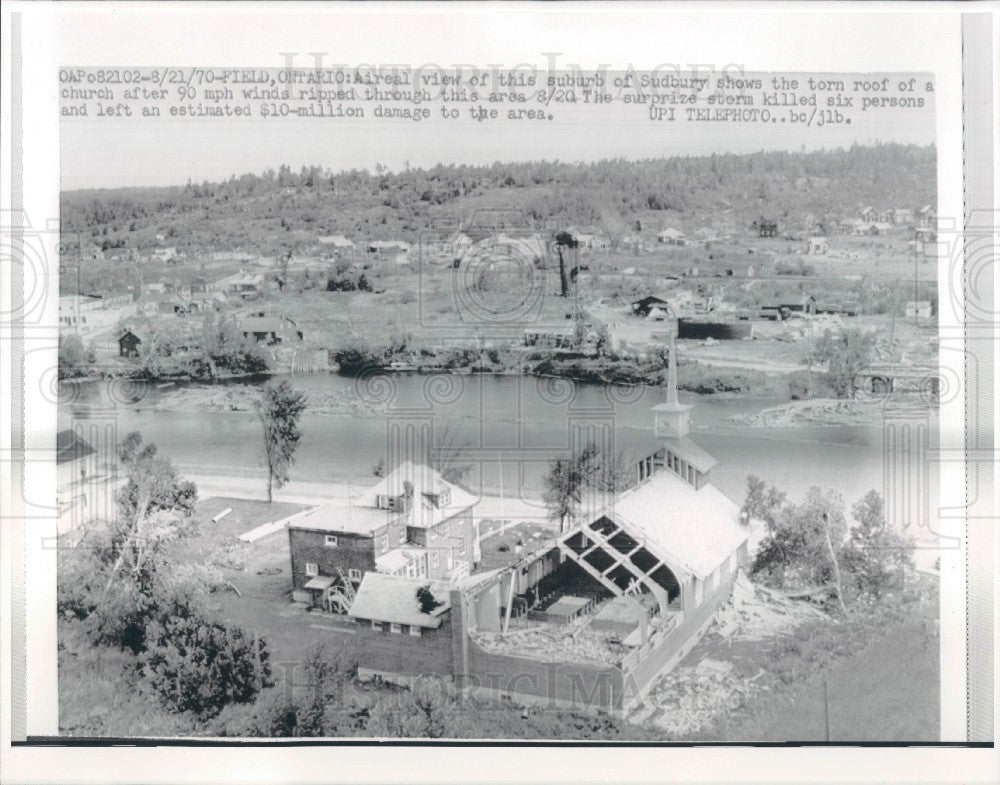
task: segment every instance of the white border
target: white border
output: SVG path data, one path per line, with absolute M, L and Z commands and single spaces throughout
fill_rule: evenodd
M 278 65 L 278 52 L 329 52 L 336 62 L 535 63 L 544 68 L 543 52 L 561 51 L 560 63 L 654 66 L 663 63 L 740 63 L 749 71 L 934 71 L 937 84 L 940 215 L 961 216 L 961 86 L 959 12 L 997 8 L 978 4 L 780 4 L 624 4 L 384 5 L 288 3 L 266 8 L 256 4 L 33 4 L 10 3 L 4 10 L 23 11 L 23 43 L 31 59 L 23 70 L 25 90 L 25 206 L 29 216 L 58 215 L 58 119 L 55 114 L 56 65 Z M 995 780 L 998 757 L 992 750 L 947 749 L 519 749 L 515 756 L 502 750 L 403 748 L 347 748 L 241 749 L 237 767 L 230 751 L 205 749 L 117 749 L 110 769 L 105 749 L 25 748 L 5 751 L 4 775 L 8 780 L 43 781 L 71 776 L 78 781 L 174 781 L 184 772 L 195 772 L 193 778 L 247 781 L 375 781 L 394 776 L 414 781 L 536 779 L 543 770 L 580 782 L 615 776 L 709 781 L 756 777 L 776 782 L 810 779 L 921 781 Z M 32 582 L 30 622 L 29 729 L 32 734 L 54 732 L 55 648 L 54 585 Z M 943 580 L 942 653 L 948 689 L 942 689 L 942 738 L 964 739 L 964 592 L 961 580 Z M 47 447 L 56 406 L 30 390 L 26 424 L 29 449 Z M 962 396 L 942 407 L 942 439 L 945 444 L 964 445 Z M 960 467 L 943 468 L 941 506 L 964 506 L 964 473 Z M 55 364 L 55 332 L 49 333 L 49 351 L 26 354 L 26 377 L 32 381 Z M 28 498 L 54 500 L 52 467 L 28 477 Z M 27 564 L 33 576 L 54 574 L 54 552 L 34 553 Z M 46 323 L 55 325 L 57 282 L 51 278 Z M 943 573 L 963 575 L 946 556 Z M 53 15 L 72 20 L 53 32 Z M 943 260 L 941 281 L 951 280 Z

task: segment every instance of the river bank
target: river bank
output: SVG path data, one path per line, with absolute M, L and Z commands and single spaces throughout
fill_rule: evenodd
M 808 426 L 861 425 L 880 423 L 887 415 L 919 417 L 936 416 L 937 407 L 919 396 L 909 396 L 884 399 L 876 398 L 837 399 L 827 398 L 794 401 L 788 404 L 767 408 L 755 413 L 743 413 L 730 416 L 727 421 L 737 425 L 766 428 L 781 427 Z

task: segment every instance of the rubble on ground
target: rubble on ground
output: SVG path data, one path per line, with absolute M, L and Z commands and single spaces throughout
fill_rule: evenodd
M 472 634 L 473 639 L 488 652 L 528 658 L 544 662 L 563 663 L 571 662 L 616 665 L 628 651 L 625 647 L 614 642 L 608 634 L 589 629 L 589 619 L 580 619 L 573 623 L 562 625 L 540 623 L 530 627 L 512 628 L 506 633 L 498 632 L 478 631 Z
M 747 701 L 767 688 L 760 678 L 764 670 L 751 677 L 739 672 L 732 661 L 706 658 L 694 665 L 680 667 L 656 679 L 643 703 L 630 714 L 631 721 L 652 725 L 675 737 L 689 736 L 709 727 L 717 720 L 741 709 Z M 741 572 L 736 579 L 730 599 L 718 610 L 710 632 L 732 641 L 754 641 L 787 634 L 803 623 L 828 618 L 823 611 L 801 599 L 793 599 L 780 592 L 753 583 Z
M 723 637 L 739 640 L 758 640 L 786 633 L 800 624 L 827 617 L 824 612 L 805 601 L 790 599 L 777 591 L 753 583 L 741 572 L 735 581 L 730 598 L 717 612 L 713 631 Z
M 673 736 L 688 736 L 709 726 L 720 716 L 739 710 L 747 700 L 766 689 L 754 680 L 740 677 L 733 670 L 732 664 L 706 659 L 693 667 L 681 667 L 662 677 L 653 685 L 642 709 L 636 713 L 636 719 L 641 719 Z

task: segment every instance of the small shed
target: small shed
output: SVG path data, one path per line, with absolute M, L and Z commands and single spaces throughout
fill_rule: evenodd
M 645 317 L 649 315 L 650 311 L 654 308 L 661 308 L 668 305 L 668 301 L 657 296 L 649 295 L 639 300 L 635 301 L 631 305 L 633 313 L 638 316 Z
M 808 253 L 811 255 L 824 255 L 828 253 L 829 249 L 829 244 L 827 238 L 823 237 L 810 237 L 808 241 Z
M 120 357 L 126 358 L 133 358 L 138 357 L 139 351 L 139 346 L 142 344 L 144 336 L 135 330 L 127 330 L 118 338 Z

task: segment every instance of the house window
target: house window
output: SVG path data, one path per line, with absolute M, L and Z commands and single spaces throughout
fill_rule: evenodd
M 397 623 L 390 623 L 390 632 L 396 634 L 402 634 L 402 625 Z
M 439 551 L 435 549 L 431 553 L 430 557 L 431 563 L 432 568 L 438 568 L 440 564 L 440 556 Z
M 359 580 L 362 578 L 361 570 L 356 568 L 349 568 L 348 572 L 349 578 L 351 581 Z
M 694 602 L 695 606 L 699 606 L 702 602 L 703 598 L 703 582 L 694 577 Z
M 398 533 L 398 544 L 401 545 L 405 544 L 407 540 L 405 527 L 400 527 Z
M 318 576 L 319 573 L 318 564 L 314 563 L 306 563 L 305 568 L 305 572 L 307 576 L 312 577 Z
M 411 561 L 407 564 L 406 571 L 407 576 L 412 577 L 416 577 L 416 565 L 414 561 Z
M 384 552 L 389 550 L 389 538 L 388 534 L 381 536 L 380 539 L 380 549 Z
M 409 635 L 416 637 L 421 637 L 421 627 L 414 625 L 410 625 L 409 630 Z
M 326 535 L 324 539 L 324 546 L 329 547 L 335 548 L 338 544 L 338 538 L 334 535 Z
M 451 549 L 449 548 L 446 555 L 447 555 L 446 564 L 447 568 L 450 569 L 453 567 L 453 555 Z
M 371 624 L 372 630 L 379 632 L 383 631 L 382 630 L 382 623 L 372 619 Z

